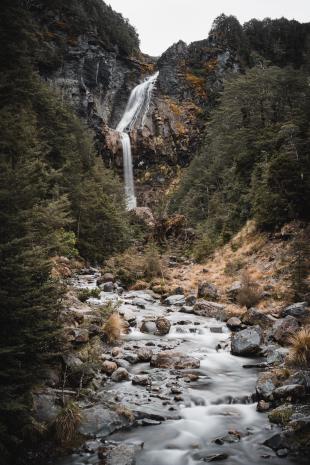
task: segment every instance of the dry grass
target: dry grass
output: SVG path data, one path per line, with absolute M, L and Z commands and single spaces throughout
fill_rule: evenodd
M 120 415 L 126 418 L 131 422 L 133 422 L 135 418 L 134 413 L 127 407 L 121 404 L 120 404 L 115 407 L 115 412 Z
M 58 415 L 54 423 L 56 439 L 62 444 L 68 444 L 73 441 L 75 437 L 82 418 L 80 407 L 75 402 L 71 401 L 66 405 Z
M 122 334 L 125 330 L 125 325 L 123 320 L 119 314 L 117 313 L 112 313 L 109 317 L 105 323 L 103 327 L 103 330 L 106 335 L 107 339 L 110 344 L 120 340 Z
M 250 308 L 258 304 L 261 299 L 261 293 L 259 287 L 256 282 L 252 281 L 248 273 L 243 272 L 242 277 L 242 286 L 239 292 L 238 291 L 237 301 L 240 305 L 245 307 Z
M 287 360 L 290 365 L 306 368 L 310 367 L 310 326 L 307 327 L 303 328 L 294 335 L 290 337 L 289 342 L 291 346 L 289 354 Z

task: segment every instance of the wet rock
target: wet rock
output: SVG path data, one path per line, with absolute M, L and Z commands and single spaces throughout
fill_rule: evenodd
M 139 362 L 138 354 L 130 352 L 123 355 L 123 359 L 127 361 L 131 364 L 135 364 Z
M 241 320 L 237 317 L 231 317 L 226 323 L 228 328 L 232 331 L 237 331 L 241 329 L 242 328 L 242 324 Z
M 272 346 L 268 346 L 264 353 L 267 357 L 266 362 L 267 360 L 267 364 L 279 365 L 283 363 L 286 357 L 289 352 L 289 349 L 281 347 Z
M 157 330 L 158 334 L 162 336 L 168 334 L 170 330 L 171 326 L 171 325 L 170 321 L 166 318 L 162 317 L 158 317 L 155 323 L 156 325 Z
M 168 351 L 164 351 L 157 354 L 153 355 L 150 363 L 152 367 L 158 368 L 175 369 L 200 368 L 200 361 L 197 359 L 179 352 Z
M 270 403 L 263 400 L 260 400 L 257 405 L 257 411 L 260 412 L 265 412 L 269 410 L 270 408 Z
M 99 287 L 105 292 L 106 292 L 110 293 L 114 291 L 114 283 L 112 282 L 107 282 L 103 284 Z
M 273 400 L 273 393 L 275 390 L 282 382 L 274 371 L 269 371 L 271 372 L 264 372 L 259 374 L 256 385 L 256 391 L 258 398 L 267 401 Z
M 97 280 L 97 286 L 99 286 L 105 283 L 114 282 L 115 280 L 115 278 L 113 274 L 111 273 L 105 273 L 103 276 L 98 279 Z
M 179 311 L 183 313 L 192 314 L 194 313 L 193 308 L 194 307 L 190 306 L 184 305 L 186 306 L 182 306 Z
M 185 296 L 183 295 L 175 294 L 177 295 L 172 295 L 163 300 L 164 305 L 171 306 L 181 306 L 185 305 Z
M 121 358 L 122 359 L 117 359 L 117 365 L 122 368 L 126 368 L 124 369 L 128 370 L 130 369 L 130 365 L 132 365 L 128 361 Z
M 273 338 L 279 343 L 283 345 L 285 345 L 289 342 L 289 338 L 293 335 L 298 331 L 299 327 L 298 321 L 294 317 L 290 316 L 287 316 L 283 319 L 277 320 L 274 325 L 272 333 Z
M 100 405 L 96 405 L 94 406 L 83 410 L 82 418 L 81 423 L 79 427 L 79 433 L 86 435 L 99 435 L 103 437 L 107 436 L 115 431 L 127 426 L 131 423 L 125 416 L 121 415 L 114 411 L 106 408 Z
M 287 316 L 291 316 L 295 318 L 299 321 L 302 322 L 310 318 L 310 311 L 307 302 L 299 302 L 291 305 L 282 310 L 281 315 L 281 317 L 285 318 Z
M 136 314 L 129 308 L 124 305 L 118 310 L 118 311 L 121 316 L 122 316 L 124 320 L 128 322 L 131 327 L 135 326 L 136 324 Z
M 139 307 L 137 308 L 145 309 L 145 307 L 146 303 L 144 299 L 138 298 L 134 298 L 132 301 L 132 305 Z
M 284 384 L 297 384 L 302 385 L 305 389 L 306 393 L 310 393 L 310 370 L 299 370 L 291 375 L 285 382 Z
M 225 306 L 217 303 L 204 300 L 200 300 L 194 305 L 193 309 L 193 313 L 199 316 L 203 316 L 207 317 L 216 318 L 221 320 L 224 321 L 228 319 L 225 310 Z
M 257 355 L 261 352 L 262 336 L 262 332 L 260 326 L 253 326 L 255 327 L 248 328 L 239 332 L 232 334 L 231 341 L 231 350 L 232 354 L 237 355 Z
M 112 356 L 118 358 L 116 357 L 121 357 L 123 354 L 123 349 L 120 347 L 114 347 L 111 352 Z
M 152 350 L 146 347 L 142 348 L 141 348 L 135 353 L 137 353 L 138 361 L 141 362 L 150 362 L 151 358 L 152 358 L 153 352 Z
M 204 451 L 200 451 L 193 454 L 193 459 L 202 462 L 210 462 L 226 460 L 228 458 L 228 454 L 224 453 L 212 454 L 211 455 L 209 450 L 202 450 Z
M 218 290 L 214 285 L 207 282 L 200 282 L 198 285 L 197 297 L 200 298 L 206 298 L 212 300 L 217 300 L 219 295 Z
M 242 283 L 239 281 L 235 281 L 228 290 L 227 293 L 229 300 L 233 301 L 231 302 L 236 302 L 239 292 L 240 291 L 242 287 Z
M 103 362 L 102 367 L 102 371 L 107 374 L 110 375 L 112 375 L 113 372 L 117 370 L 118 367 L 116 363 L 111 361 L 106 360 L 106 361 Z
M 142 446 L 135 444 L 121 443 L 107 449 L 103 447 L 100 451 L 99 458 L 104 460 L 103 464 L 108 465 L 136 465 L 136 460 L 135 458 Z
M 210 326 L 210 332 L 212 333 L 216 333 L 218 334 L 223 332 L 223 328 L 220 326 Z
M 282 449 L 277 450 L 276 454 L 277 454 L 278 457 L 282 458 L 287 456 L 289 452 L 288 449 L 284 448 Z
M 141 332 L 151 334 L 155 334 L 157 330 L 156 324 L 154 320 L 143 320 L 141 325 L 140 330 Z
M 268 328 L 272 327 L 276 320 L 270 316 L 263 313 L 257 309 L 253 307 L 249 309 L 246 312 L 242 317 L 242 322 L 247 325 L 251 325 L 252 326 L 257 325 L 264 329 L 268 329 Z
M 279 424 L 283 426 L 285 426 L 290 420 L 292 416 L 293 412 L 293 410 L 292 405 L 286 404 L 284 404 L 272 410 L 268 415 L 269 421 L 272 423 Z
M 98 449 L 100 445 L 100 442 L 96 441 L 88 441 L 82 445 L 82 451 L 87 453 L 88 454 L 95 454 L 95 453 Z
M 129 379 L 129 375 L 128 371 L 124 368 L 123 367 L 119 367 L 116 371 L 114 371 L 111 377 L 112 381 L 117 382 L 125 381 Z
M 139 420 L 138 419 L 137 424 L 140 426 L 156 426 L 161 424 L 161 421 L 154 420 L 146 418 L 144 418 Z
M 189 295 L 185 298 L 185 302 L 186 306 L 194 306 L 197 300 L 196 296 L 192 294 L 193 295 Z
M 182 287 L 178 287 L 174 289 L 173 294 L 176 295 L 184 295 L 184 289 Z
M 290 385 L 286 385 L 279 387 L 274 390 L 273 395 L 275 399 L 285 399 L 298 400 L 304 397 L 305 393 L 305 387 L 302 385 L 296 384 L 292 384 Z
M 145 375 L 135 375 L 132 379 L 132 383 L 133 385 L 148 386 L 150 384 L 150 380 L 149 376 Z

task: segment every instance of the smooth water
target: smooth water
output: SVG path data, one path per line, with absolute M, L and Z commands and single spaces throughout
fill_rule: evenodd
M 135 193 L 133 170 L 131 147 L 130 137 L 127 132 L 136 127 L 142 128 L 144 125 L 145 119 L 149 109 L 152 93 L 154 87 L 159 73 L 157 72 L 142 83 L 135 87 L 132 91 L 123 116 L 116 129 L 120 134 L 123 153 L 124 178 L 125 188 L 125 198 L 128 211 L 134 209 L 137 205 Z

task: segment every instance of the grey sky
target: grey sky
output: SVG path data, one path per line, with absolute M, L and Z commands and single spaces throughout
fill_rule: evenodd
M 140 36 L 142 51 L 151 55 L 159 55 L 175 42 L 181 39 L 188 43 L 206 38 L 215 17 L 222 13 L 235 15 L 241 23 L 253 18 L 262 19 L 266 17 L 277 18 L 284 16 L 289 19 L 295 19 L 301 22 L 310 22 L 310 0 L 105 0 L 115 10 L 122 13 L 124 17 L 128 18 L 131 24 L 135 26 Z

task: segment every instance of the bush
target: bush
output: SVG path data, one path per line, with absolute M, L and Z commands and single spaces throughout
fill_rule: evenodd
M 71 401 L 66 405 L 58 415 L 54 423 L 55 431 L 56 438 L 61 445 L 68 444 L 73 441 L 75 437 L 82 418 L 80 408 L 77 403 Z
M 105 323 L 103 327 L 103 330 L 106 335 L 109 344 L 110 343 L 111 344 L 119 340 L 120 340 L 122 334 L 125 330 L 125 326 L 124 321 L 118 313 L 113 313 L 108 319 Z
M 305 368 L 310 368 L 310 326 L 303 328 L 298 332 L 294 335 L 290 337 L 289 341 L 291 345 L 290 350 L 288 357 L 288 363 L 294 366 Z
M 144 277 L 148 279 L 152 279 L 153 278 L 162 276 L 162 272 L 161 261 L 160 256 L 158 250 L 154 244 L 152 244 L 148 246 L 145 254 L 143 267 Z
M 81 302 L 85 302 L 90 298 L 94 298 L 99 299 L 100 295 L 101 292 L 99 288 L 96 288 L 92 289 L 82 289 L 78 294 L 78 298 Z
M 245 306 L 248 308 L 250 308 L 258 304 L 261 299 L 261 293 L 259 289 L 257 284 L 251 281 L 250 277 L 246 274 L 243 274 L 242 279 L 242 286 L 238 293 L 237 297 L 237 301 L 241 306 Z
M 197 262 L 201 262 L 208 257 L 213 253 L 216 247 L 216 244 L 211 237 L 207 234 L 203 234 L 201 238 L 196 241 L 193 248 L 193 256 L 194 258 Z

